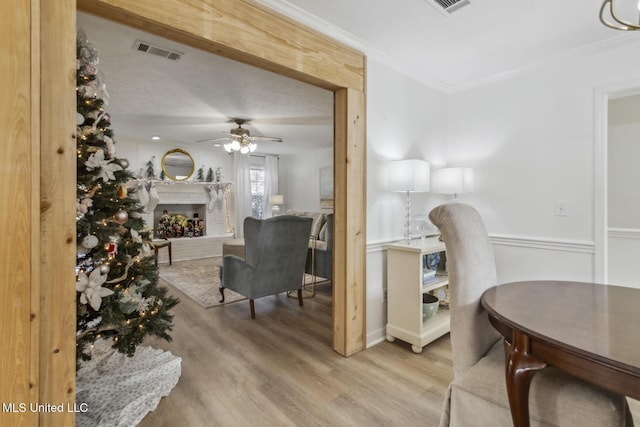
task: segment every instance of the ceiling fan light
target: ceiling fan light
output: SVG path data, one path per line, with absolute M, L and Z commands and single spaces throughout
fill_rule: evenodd
M 238 151 L 241 147 L 240 143 L 236 140 L 234 140 L 230 145 L 231 149 L 235 151 Z
M 245 146 L 242 146 L 240 149 L 240 153 L 245 154 L 249 153 L 250 150 L 249 147 Z
M 257 146 L 257 144 L 253 143 L 249 143 L 248 146 L 250 152 L 254 152 L 256 150 Z
M 232 152 L 232 147 L 230 143 L 226 143 L 228 144 L 224 144 L 224 148 L 226 152 Z

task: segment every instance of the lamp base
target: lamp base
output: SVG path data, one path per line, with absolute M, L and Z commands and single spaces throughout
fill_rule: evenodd
M 275 206 L 272 206 L 272 217 L 275 217 L 280 215 L 280 209 L 277 205 L 273 205 Z

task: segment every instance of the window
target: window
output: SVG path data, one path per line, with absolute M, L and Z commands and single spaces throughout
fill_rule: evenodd
M 265 172 L 264 167 L 251 167 L 250 170 L 251 194 L 251 200 L 252 216 L 256 218 L 263 218 L 263 203 L 265 187 Z

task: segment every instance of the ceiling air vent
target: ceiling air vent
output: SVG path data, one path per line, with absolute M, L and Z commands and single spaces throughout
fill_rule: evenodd
M 183 54 L 182 52 L 172 51 L 152 45 L 148 43 L 138 40 L 137 39 L 134 45 L 134 50 L 145 53 L 151 54 L 173 60 L 179 60 Z
M 446 16 L 447 16 L 457 11 L 466 6 L 470 5 L 470 0 L 426 0 L 428 4 L 431 4 L 435 8 L 441 13 Z

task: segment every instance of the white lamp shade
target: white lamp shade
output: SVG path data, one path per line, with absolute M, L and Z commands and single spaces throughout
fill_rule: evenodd
M 388 164 L 388 187 L 389 191 L 400 192 L 428 192 L 430 188 L 430 167 L 429 163 L 423 160 L 411 159 L 413 160 L 403 160 L 393 161 Z
M 457 167 L 452 167 L 450 168 L 443 168 L 436 171 L 435 178 L 435 185 L 437 193 L 450 194 L 459 194 L 473 192 L 474 189 L 473 168 Z
M 283 205 L 284 203 L 284 198 L 282 194 L 277 194 L 270 196 L 270 204 L 273 205 Z

